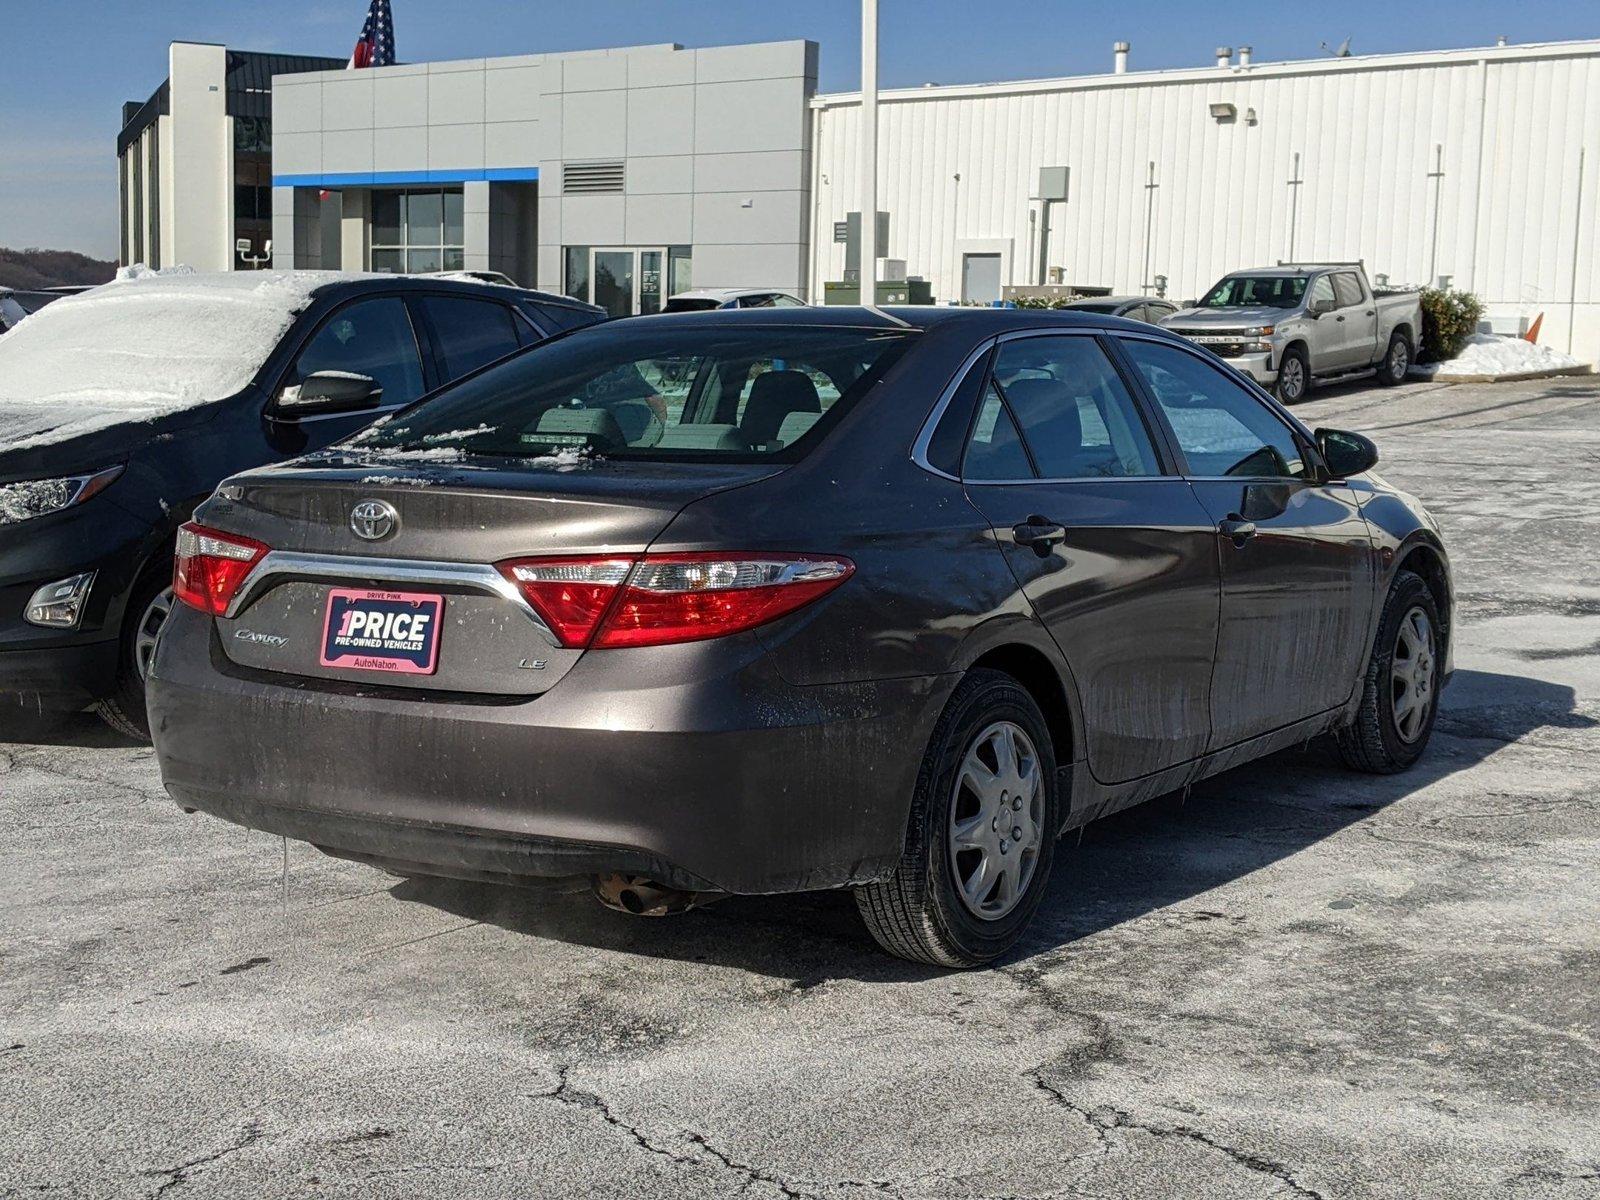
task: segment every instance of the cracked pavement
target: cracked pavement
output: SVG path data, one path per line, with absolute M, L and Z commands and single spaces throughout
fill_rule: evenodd
M 86 717 L 0 741 L 0 1196 L 749 1197 L 1393 1198 L 1600 1198 L 1600 509 L 1589 482 L 1600 456 L 1600 381 L 1568 378 L 1519 384 L 1329 388 L 1300 409 L 1307 422 L 1369 431 L 1385 453 L 1379 472 L 1424 497 L 1446 526 L 1461 598 L 1457 669 L 1429 756 L 1408 775 L 1373 779 L 1344 772 L 1317 746 L 1257 763 L 1092 826 L 1062 845 L 1049 897 L 1022 948 L 992 971 L 943 975 L 882 956 L 841 894 L 730 900 L 680 917 L 648 922 L 606 912 L 568 883 L 523 891 L 395 878 L 203 817 L 184 817 L 163 794 L 149 749 L 128 744 Z

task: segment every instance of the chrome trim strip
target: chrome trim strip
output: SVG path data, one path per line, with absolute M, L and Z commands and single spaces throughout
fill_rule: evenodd
M 411 402 L 399 402 L 394 404 L 378 406 L 370 409 L 353 409 L 345 412 L 323 413 L 309 413 L 303 416 L 297 416 L 280 412 L 268 412 L 268 419 L 280 424 L 296 425 L 357 417 L 371 418 L 391 414 L 407 406 Z
M 272 550 L 256 565 L 233 597 L 223 617 L 235 620 L 267 587 L 270 581 L 291 579 L 351 581 L 381 586 L 396 584 L 464 587 L 503 598 L 526 617 L 553 648 L 560 648 L 560 642 L 519 589 L 491 566 L 484 564 L 329 555 Z

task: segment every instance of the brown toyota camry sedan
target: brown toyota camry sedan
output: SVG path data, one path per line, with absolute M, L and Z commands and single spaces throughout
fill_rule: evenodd
M 181 805 L 402 873 L 511 882 L 537 876 L 591 875 L 603 900 L 634 912 L 671 912 L 722 894 L 851 887 L 870 931 L 889 952 L 942 966 L 977 966 L 1007 951 L 1039 906 L 1062 831 L 1280 748 L 1330 733 L 1354 769 L 1398 772 L 1424 753 L 1450 662 L 1452 587 L 1438 527 L 1419 504 L 1371 474 L 1377 450 L 1358 434 L 1306 428 L 1241 375 L 1169 333 L 1109 316 L 990 310 L 826 308 L 652 316 L 563 335 L 454 384 L 350 441 L 283 465 L 232 476 L 178 537 L 174 606 L 151 665 L 150 718 L 166 786 Z

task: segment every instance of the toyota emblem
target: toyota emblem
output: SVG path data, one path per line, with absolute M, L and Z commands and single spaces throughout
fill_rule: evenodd
M 395 531 L 399 524 L 399 514 L 393 506 L 383 500 L 365 500 L 356 504 L 351 513 L 350 526 L 357 537 L 369 541 L 380 541 Z

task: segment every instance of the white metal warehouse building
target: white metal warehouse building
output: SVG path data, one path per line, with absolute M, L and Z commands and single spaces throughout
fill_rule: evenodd
M 941 302 L 1003 284 L 1063 283 L 1152 292 L 1163 275 L 1170 299 L 1195 297 L 1227 270 L 1293 259 L 1360 260 L 1396 285 L 1431 283 L 1441 276 L 1484 297 L 1498 324 L 1544 312 L 1541 342 L 1594 362 L 1600 352 L 1600 40 L 1252 64 L 1246 51 L 1203 68 L 961 86 L 934 86 L 880 93 L 879 208 L 891 215 L 887 255 L 929 279 Z M 841 278 L 845 247 L 833 241 L 832 224 L 860 206 L 858 93 L 813 99 L 814 188 L 810 279 L 819 299 L 822 281 Z M 1048 245 L 1039 245 L 1041 169 L 1068 167 L 1067 200 L 1050 204 Z
M 934 300 L 994 299 L 1006 285 L 1062 284 L 1191 299 L 1229 270 L 1293 259 L 1362 260 L 1380 285 L 1423 285 L 1444 278 L 1485 298 L 1497 328 L 1509 333 L 1543 313 L 1542 343 L 1600 362 L 1600 40 L 1264 63 L 1228 51 L 1199 68 L 1129 73 L 1123 42 L 1107 75 L 895 90 L 881 94 L 878 208 L 889 216 L 882 254 L 931 281 Z M 835 239 L 861 207 L 859 94 L 816 95 L 817 46 L 800 41 L 685 50 L 675 45 L 406 65 L 363 71 L 317 70 L 338 64 L 174 44 L 169 78 L 147 102 L 128 104 L 120 140 L 125 261 L 185 262 L 205 270 L 265 264 L 267 238 L 278 265 L 393 269 L 395 232 L 373 215 L 402 194 L 459 219 L 432 220 L 421 243 L 407 224 L 405 270 L 454 265 L 511 270 L 523 284 L 571 292 L 621 313 L 655 310 L 666 291 L 688 286 L 772 287 L 822 301 L 826 283 L 846 279 L 847 245 Z

